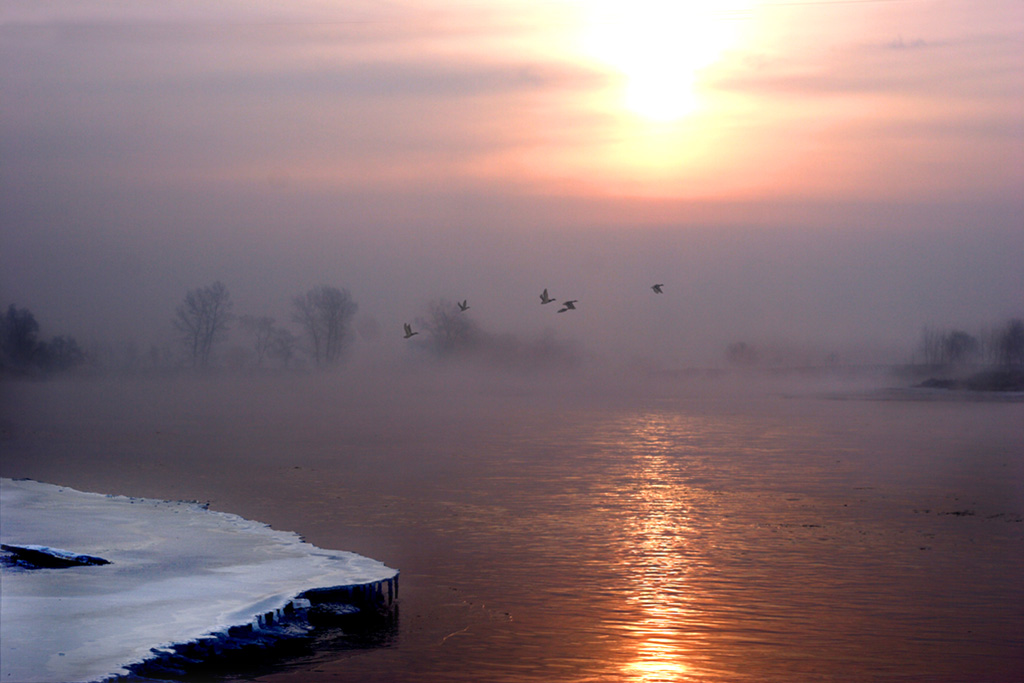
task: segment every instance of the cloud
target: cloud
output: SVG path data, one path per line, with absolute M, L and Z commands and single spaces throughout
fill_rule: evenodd
M 319 185 L 449 180 L 476 176 L 502 150 L 536 144 L 544 135 L 544 126 L 523 124 L 524 108 L 544 109 L 543 101 L 556 92 L 561 99 L 601 85 L 603 76 L 589 68 L 529 54 L 487 54 L 475 60 L 448 53 L 443 46 L 448 29 L 440 28 L 442 47 L 421 45 L 425 33 L 435 39 L 434 29 L 402 22 L 320 24 L 222 25 L 215 20 L 207 23 L 151 24 L 128 28 L 113 22 L 60 26 L 58 39 L 0 42 L 0 50 L 6 58 L 4 124 L 0 139 L 7 167 L 49 176 L 107 177 L 115 183 L 247 180 L 279 177 Z M 563 126 L 558 138 L 571 139 Z
M 831 50 L 825 54 L 779 56 L 771 58 L 753 55 L 738 55 L 720 68 L 711 72 L 711 86 L 722 90 L 760 96 L 823 98 L 849 95 L 900 94 L 906 96 L 926 96 L 947 101 L 968 98 L 1003 98 L 1024 83 L 1024 67 L 1015 66 L 1011 55 L 1020 49 L 1019 42 L 1002 37 L 983 36 L 958 42 L 928 43 L 920 42 L 915 47 L 894 49 L 891 43 L 862 44 Z
M 160 338 L 185 290 L 223 279 L 243 312 L 287 318 L 288 297 L 322 283 L 349 288 L 385 341 L 433 297 L 471 298 L 484 328 L 530 341 L 554 325 L 559 340 L 659 356 L 671 362 L 720 357 L 724 346 L 745 336 L 851 337 L 916 335 L 919 325 L 993 320 L 1019 290 L 1020 238 L 1006 233 L 1020 223 L 1021 71 L 1015 40 L 972 28 L 957 42 L 944 31 L 899 22 L 850 31 L 844 22 L 795 26 L 815 39 L 751 45 L 703 74 L 711 78 L 701 114 L 656 126 L 616 109 L 615 76 L 572 56 L 564 24 L 543 21 L 545 9 L 518 19 L 489 2 L 452 7 L 366 3 L 358 20 L 323 18 L 336 5 L 307 2 L 290 13 L 271 5 L 203 18 L 200 4 L 140 5 L 118 20 L 123 4 L 18 5 L 19 23 L 0 24 L 0 294 L 64 331 L 90 338 Z M 542 316 L 535 297 L 543 287 L 581 302 L 579 316 Z M 894 50 L 890 43 L 899 33 L 926 44 Z M 665 298 L 647 298 L 653 281 L 667 281 Z

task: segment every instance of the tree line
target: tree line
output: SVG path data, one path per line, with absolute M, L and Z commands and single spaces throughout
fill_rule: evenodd
M 32 312 L 25 308 L 20 308 L 11 303 L 0 318 L 0 375 L 34 375 L 68 371 L 79 367 L 86 362 L 86 355 L 74 337 L 67 335 L 56 336 L 47 341 L 39 338 L 40 326 Z
M 169 371 L 188 368 L 203 372 L 217 367 L 296 370 L 310 367 L 325 369 L 341 364 L 355 339 L 353 322 L 359 308 L 348 289 L 323 284 L 291 297 L 289 326 L 266 314 L 237 314 L 229 288 L 221 281 L 187 290 L 170 319 L 172 335 L 168 342 L 142 351 L 131 341 L 114 348 L 97 344 L 86 352 L 73 337 L 64 334 L 43 342 L 39 337 L 39 325 L 31 311 L 11 305 L 0 321 L 0 376 L 44 375 L 84 368 L 92 370 Z M 512 334 L 495 334 L 482 329 L 466 311 L 450 302 L 438 299 L 429 304 L 426 315 L 414 319 L 423 334 L 409 344 L 410 351 L 437 361 L 470 360 L 505 368 L 533 370 L 575 366 L 579 359 L 579 350 L 571 343 L 555 339 L 552 331 L 529 341 Z
M 1010 367 L 1024 366 L 1024 322 L 1020 319 L 1012 319 L 994 328 L 986 330 L 976 335 L 957 329 L 943 329 L 925 328 L 922 332 L 915 359 L 926 365 L 943 367 L 981 363 L 991 365 Z
M 210 285 L 187 290 L 171 320 L 177 352 L 166 346 L 150 348 L 146 362 L 152 369 L 182 367 L 208 369 L 216 365 L 295 368 L 303 364 L 325 369 L 341 363 L 354 340 L 352 322 L 359 308 L 347 289 L 323 284 L 291 298 L 291 321 L 298 326 L 297 334 L 268 315 L 236 315 L 229 289 L 219 280 Z M 529 369 L 572 366 L 579 361 L 579 351 L 573 344 L 555 339 L 552 332 L 534 340 L 524 340 L 512 334 L 495 334 L 481 329 L 463 305 L 435 299 L 424 316 L 416 318 L 417 327 L 425 333 L 409 344 L 412 349 L 439 360 L 471 359 L 508 368 Z M 0 316 L 0 376 L 41 375 L 71 371 L 87 366 L 104 366 L 96 354 L 88 353 L 71 335 L 58 335 L 47 340 L 40 337 L 40 326 L 32 312 L 12 304 Z M 960 329 L 924 329 L 912 358 L 915 363 L 936 367 L 981 364 L 1010 368 L 1024 368 L 1024 320 L 1013 319 L 974 336 Z M 727 346 L 725 357 L 731 366 L 755 366 L 770 363 L 777 353 L 741 341 Z M 249 346 L 232 348 L 224 356 L 217 353 L 237 323 Z M 141 357 L 133 345 L 127 346 L 131 366 Z
M 256 367 L 263 367 L 266 361 L 275 361 L 284 369 L 301 353 L 317 368 L 329 368 L 341 362 L 353 341 L 352 321 L 359 308 L 347 289 L 323 285 L 291 298 L 291 321 L 298 325 L 300 334 L 295 334 L 269 316 L 242 315 L 236 318 L 229 292 L 220 281 L 208 286 L 190 290 L 176 310 L 174 325 L 191 367 L 206 368 L 211 364 L 212 348 L 225 339 L 233 323 L 237 322 L 250 342 L 249 351 L 255 360 Z M 533 341 L 525 341 L 511 334 L 493 334 L 482 329 L 464 308 L 443 300 L 430 302 L 426 316 L 416 318 L 417 327 L 425 334 L 410 344 L 411 348 L 439 360 L 470 359 L 507 368 L 549 368 L 556 365 L 571 366 L 578 360 L 577 350 L 570 344 L 556 340 L 549 334 Z
M 924 328 L 910 358 L 911 365 L 951 369 L 960 366 L 980 365 L 1012 369 L 1024 367 L 1024 322 L 1020 319 L 1010 319 L 1001 324 L 982 331 L 977 334 L 971 334 L 961 329 Z M 833 365 L 838 363 L 838 356 L 832 353 L 823 359 L 815 353 L 811 358 L 797 350 L 768 346 L 760 346 L 744 341 L 738 341 L 728 345 L 725 350 L 725 359 L 729 365 L 742 368 L 765 367 L 782 367 L 796 363 Z
M 426 315 L 415 318 L 416 328 L 424 332 L 424 337 L 409 342 L 413 348 L 439 361 L 475 361 L 484 365 L 525 372 L 546 371 L 557 368 L 565 369 L 575 367 L 580 361 L 580 351 L 575 344 L 555 338 L 554 333 L 549 331 L 534 339 L 525 339 L 510 333 L 495 333 L 484 330 L 468 312 L 469 307 L 466 302 L 460 304 L 440 299 L 430 302 Z
M 184 366 L 207 370 L 219 362 L 216 351 L 226 340 L 236 321 L 247 338 L 257 366 L 262 367 L 269 361 L 277 361 L 282 368 L 289 368 L 301 354 L 319 369 L 340 363 L 352 340 L 351 321 L 359 308 L 347 290 L 325 285 L 315 288 L 292 298 L 292 321 L 298 324 L 301 333 L 296 334 L 269 316 L 246 315 L 236 316 L 230 292 L 222 282 L 218 281 L 210 285 L 189 290 L 175 310 L 171 322 L 179 352 L 153 346 L 147 355 L 149 366 L 166 368 Z M 90 354 L 71 335 L 60 335 L 47 340 L 40 339 L 40 325 L 31 311 L 11 304 L 0 317 L 0 376 L 40 376 L 103 365 L 98 352 Z M 128 355 L 136 359 L 139 355 L 134 345 L 127 345 Z
M 236 317 L 229 291 L 223 283 L 218 281 L 208 286 L 189 290 L 176 310 L 172 323 L 189 364 L 195 368 L 209 368 L 215 345 L 225 340 L 236 318 L 249 341 L 259 368 L 269 359 L 278 360 L 282 367 L 287 367 L 300 351 L 304 351 L 316 367 L 329 367 L 339 363 L 352 341 L 351 321 L 359 309 L 348 290 L 326 285 L 314 288 L 292 298 L 292 321 L 298 324 L 301 332 L 297 335 L 281 325 L 271 316 L 244 315 Z

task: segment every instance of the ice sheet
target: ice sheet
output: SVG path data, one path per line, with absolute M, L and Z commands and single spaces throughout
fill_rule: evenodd
M 198 503 L 165 501 L 95 494 L 28 480 L 0 479 L 0 539 L 4 544 L 44 546 L 106 558 L 109 565 L 27 570 L 3 568 L 0 586 L 0 681 L 96 681 L 127 673 L 126 666 L 152 657 L 151 648 L 193 641 L 207 634 L 222 633 L 229 627 L 257 623 L 261 614 L 282 608 L 308 589 L 369 584 L 395 578 L 398 572 L 377 561 L 348 552 L 324 550 L 302 541 L 296 533 L 278 531 L 235 515 L 210 511 Z

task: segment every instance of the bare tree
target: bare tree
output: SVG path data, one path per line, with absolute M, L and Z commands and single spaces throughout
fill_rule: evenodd
M 242 315 L 239 319 L 242 328 L 252 336 L 253 348 L 256 354 L 256 363 L 258 367 L 262 367 L 264 359 L 272 346 L 277 329 L 274 318 L 267 316 Z
M 998 331 L 996 336 L 999 362 L 1006 366 L 1024 366 L 1024 322 L 1020 319 L 1013 319 L 1006 323 L 1002 329 Z
M 7 366 L 14 368 L 28 367 L 36 362 L 40 347 L 40 343 L 38 339 L 39 325 L 32 313 L 26 308 L 18 308 L 12 303 L 3 315 L 0 315 L 0 368 Z
M 75 338 L 69 335 L 61 335 L 55 337 L 44 346 L 44 355 L 46 359 L 46 365 L 52 369 L 60 371 L 68 371 L 83 365 L 86 361 L 86 355 L 77 342 Z
M 296 296 L 293 300 L 294 307 L 293 320 L 301 325 L 303 332 L 307 339 L 311 353 L 317 366 L 333 365 L 337 363 L 351 339 L 349 332 L 349 325 L 358 308 L 348 291 L 324 285 L 310 290 L 303 295 Z
M 454 304 L 444 300 L 431 302 L 427 318 L 417 318 L 417 323 L 426 333 L 434 352 L 439 356 L 444 357 L 472 348 L 479 338 L 479 331 L 471 318 Z
M 976 357 L 980 353 L 981 345 L 977 338 L 961 330 L 938 330 L 926 328 L 922 331 L 919 352 L 925 364 L 935 366 L 944 366 L 965 363 Z
M 72 370 L 84 364 L 88 358 L 75 339 L 69 335 L 59 335 L 47 342 L 39 339 L 38 334 L 40 326 L 29 309 L 19 308 L 12 304 L 4 313 L 0 313 L 0 375 L 7 371 L 16 374 L 30 374 L 40 372 L 62 372 Z
M 298 338 L 291 332 L 287 329 L 278 327 L 275 330 L 267 350 L 267 355 L 280 361 L 282 368 L 287 368 L 291 360 L 295 355 L 298 344 Z
M 942 352 L 942 346 L 941 333 L 929 327 L 925 327 L 922 331 L 918 349 L 923 363 L 927 365 L 937 365 L 941 364 Z
M 953 330 L 944 335 L 942 341 L 943 361 L 948 364 L 958 364 L 967 362 L 978 355 L 981 345 L 975 337 L 961 330 Z
M 728 362 L 732 365 L 739 367 L 750 367 L 758 364 L 760 357 L 758 350 L 753 346 L 745 342 L 741 341 L 730 344 L 726 350 L 726 357 Z
M 180 333 L 182 342 L 191 358 L 193 367 L 204 367 L 208 366 L 212 349 L 228 330 L 233 316 L 231 310 L 233 306 L 228 289 L 218 281 L 209 286 L 188 291 L 183 302 L 176 310 L 176 315 L 172 322 L 176 330 Z

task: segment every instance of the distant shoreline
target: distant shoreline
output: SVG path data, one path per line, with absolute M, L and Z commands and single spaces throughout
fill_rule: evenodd
M 919 384 L 914 388 L 977 392 L 1014 393 L 1024 392 L 1024 370 L 1016 369 L 990 369 L 961 378 L 955 377 L 931 377 Z
M 989 391 L 969 389 L 961 389 L 935 388 L 918 385 L 910 387 L 891 387 L 858 392 L 832 392 L 817 394 L 818 398 L 829 400 L 929 402 L 999 403 L 1024 403 L 1024 391 Z

